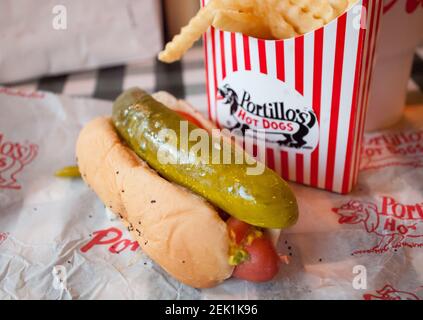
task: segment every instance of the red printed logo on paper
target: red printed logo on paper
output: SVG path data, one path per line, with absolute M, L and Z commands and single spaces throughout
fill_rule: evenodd
M 310 153 L 318 146 L 319 132 L 317 117 L 312 108 L 307 103 L 302 95 L 279 80 L 263 75 L 240 71 L 229 75 L 225 78 L 218 90 L 218 122 L 235 134 L 260 139 L 260 133 L 264 134 L 264 138 L 267 143 L 278 146 L 282 149 L 295 149 L 297 153 Z M 257 90 L 257 83 L 265 86 L 268 90 Z
M 120 253 L 126 250 L 135 251 L 140 247 L 137 241 L 126 239 L 122 239 L 123 232 L 120 229 L 113 227 L 110 228 L 93 232 L 93 236 L 91 240 L 82 247 L 80 248 L 81 252 L 85 253 L 89 251 L 98 246 L 103 247 L 107 247 L 109 252 L 116 254 Z
M 28 91 L 12 88 L 2 87 L 4 88 L 0 88 L 0 94 L 6 94 L 4 95 L 19 97 L 33 99 L 43 99 L 46 95 L 42 92 L 32 91 Z
M 37 155 L 38 149 L 38 145 L 27 142 L 21 143 L 7 140 L 4 134 L 0 133 L 0 189 L 20 189 L 21 187 L 18 181 L 18 174 L 21 173 L 25 166 L 32 162 Z
M 0 232 L 0 245 L 2 245 L 2 244 L 8 237 L 8 233 Z
M 423 168 L 423 129 L 420 130 L 414 131 L 370 134 L 366 135 L 364 139 L 362 151 L 361 170 L 373 169 L 389 167 L 402 167 Z
M 375 293 L 367 293 L 363 295 L 363 299 L 366 300 L 421 300 L 419 296 L 414 292 L 410 292 L 399 290 L 395 288 L 391 285 L 386 285 L 386 286 L 379 290 L 378 291 L 377 289 Z M 419 291 L 422 289 L 418 290 Z
M 384 13 L 386 13 L 390 11 L 394 8 L 395 5 L 399 5 L 405 3 L 405 11 L 409 14 L 411 14 L 415 12 L 419 7 L 423 9 L 423 0 L 405 0 L 407 1 L 399 0 L 390 0 L 384 7 Z
M 391 197 L 382 197 L 379 203 L 367 202 L 352 200 L 344 204 L 337 208 L 332 209 L 339 217 L 338 223 L 345 225 L 356 225 L 362 228 L 370 234 L 376 237 L 377 244 L 373 247 L 356 250 L 352 254 L 375 253 L 383 253 L 391 249 L 395 249 L 403 247 L 411 247 L 409 248 L 423 247 L 423 202 L 406 204 L 397 201 Z

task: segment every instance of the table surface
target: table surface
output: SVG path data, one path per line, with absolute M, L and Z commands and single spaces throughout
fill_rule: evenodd
M 130 63 L 125 65 L 103 68 L 96 70 L 48 77 L 7 86 L 25 90 L 39 90 L 79 97 L 91 97 L 106 100 L 114 100 L 122 91 L 135 86 L 141 87 L 149 92 L 155 92 L 161 90 L 167 91 L 179 98 L 187 100 L 198 109 L 204 113 L 207 109 L 203 46 L 199 43 L 184 56 L 182 61 L 169 65 L 161 63 L 155 59 L 148 61 Z M 423 46 L 416 51 L 412 75 L 408 84 L 408 92 L 407 105 L 414 105 L 423 104 Z

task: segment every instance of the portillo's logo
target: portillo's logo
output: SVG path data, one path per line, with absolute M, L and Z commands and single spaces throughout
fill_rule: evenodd
M 418 288 L 413 291 L 408 291 L 400 290 L 396 288 L 389 284 L 378 290 L 373 293 L 367 293 L 363 295 L 364 300 L 423 300 L 419 297 L 418 293 L 423 291 L 423 286 Z
M 423 168 L 423 130 L 421 129 L 414 131 L 405 131 L 368 134 L 364 137 L 363 146 L 361 152 L 362 154 L 360 168 L 363 170 L 376 169 L 390 167 L 400 167 Z
M 260 103 L 256 102 L 252 93 L 245 89 L 236 91 L 230 84 L 226 84 L 218 89 L 221 102 L 227 110 L 225 119 L 223 123 L 226 128 L 233 132 L 239 132 L 246 136 L 247 132 L 265 132 L 265 138 L 267 142 L 279 145 L 281 147 L 310 150 L 314 149 L 313 141 L 307 141 L 306 139 L 317 125 L 317 118 L 314 112 L 310 109 L 306 109 L 290 103 L 281 99 L 275 99 Z
M 0 232 L 0 246 L 8 237 L 8 233 Z
M 120 229 L 113 227 L 93 232 L 91 240 L 85 244 L 80 248 L 81 252 L 86 253 L 94 248 L 98 246 L 103 247 L 107 247 L 108 251 L 114 254 L 118 254 L 124 251 L 129 251 L 134 252 L 139 249 L 139 245 L 137 241 L 123 238 L 123 233 Z
M 344 204 L 337 208 L 332 209 L 339 217 L 338 223 L 345 225 L 357 225 L 364 229 L 366 232 L 375 237 L 377 243 L 373 248 L 356 250 L 353 254 L 376 253 L 383 253 L 393 249 L 397 249 L 402 247 L 415 248 L 423 248 L 423 201 L 416 203 L 402 203 L 391 197 L 385 196 L 377 203 L 352 200 Z

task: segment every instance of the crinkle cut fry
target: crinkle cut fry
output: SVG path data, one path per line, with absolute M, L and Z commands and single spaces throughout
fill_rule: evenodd
M 349 5 L 349 0 L 328 0 L 333 9 L 336 11 L 336 17 L 340 15 L 346 11 L 348 9 Z
M 336 13 L 334 9 L 327 0 L 313 0 L 312 2 L 309 0 L 291 0 L 290 2 L 295 5 L 299 6 L 302 10 L 306 12 L 310 12 L 316 19 L 322 19 L 326 23 L 328 23 L 336 17 Z
M 170 63 L 179 60 L 183 55 L 201 36 L 213 23 L 218 10 L 232 10 L 240 14 L 245 13 L 251 14 L 262 20 L 262 25 L 266 25 L 271 34 L 264 38 L 285 39 L 309 32 L 318 29 L 333 20 L 359 0 L 211 0 L 189 23 L 186 27 L 182 28 L 181 33 L 175 36 L 173 40 L 165 46 L 165 50 L 159 54 L 159 59 L 164 62 Z M 237 22 L 234 16 L 230 24 L 233 29 L 237 23 L 240 24 L 240 18 Z M 249 36 L 261 36 L 260 32 L 254 32 Z M 244 27 L 239 32 L 250 29 Z M 227 22 L 230 17 L 226 17 Z M 236 30 L 230 30 L 229 31 L 236 32 Z
M 240 10 L 246 12 L 251 12 L 253 9 L 255 4 L 255 0 L 211 0 L 205 7 L 201 8 L 197 15 L 191 19 L 188 25 L 182 28 L 181 32 L 173 38 L 173 40 L 167 44 L 165 50 L 159 54 L 159 60 L 164 62 L 171 63 L 181 59 L 181 58 L 186 51 L 193 46 L 193 45 L 212 24 L 218 8 L 223 8 L 236 10 Z
M 194 18 L 192 18 L 187 26 L 183 27 L 180 33 L 174 37 L 172 41 L 168 43 L 163 51 L 159 55 L 159 60 L 164 62 L 171 63 L 180 60 L 183 55 L 187 50 L 193 46 L 193 45 L 210 26 L 214 18 L 215 14 L 214 10 L 207 6 L 202 8 Z
M 284 39 L 296 36 L 297 34 L 293 26 L 288 23 L 284 18 L 274 7 L 279 0 L 257 0 L 256 10 L 258 10 L 258 15 L 265 17 L 267 24 L 273 35 L 274 39 Z
M 275 2 L 274 8 L 278 13 L 282 15 L 286 22 L 293 27 L 297 34 L 304 34 L 313 30 L 316 30 L 324 25 L 324 21 L 319 18 L 315 18 L 311 12 L 305 11 L 299 6 L 292 4 L 290 0 L 275 1 Z
M 262 39 L 274 39 L 273 35 L 265 22 L 253 13 L 234 11 L 236 10 L 218 10 L 214 20 L 213 25 L 215 28 L 231 32 L 246 34 L 250 36 Z

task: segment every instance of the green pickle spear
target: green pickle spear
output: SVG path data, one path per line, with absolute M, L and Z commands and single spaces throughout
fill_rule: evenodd
M 144 160 L 162 176 L 168 180 L 183 186 L 200 195 L 216 206 L 238 219 L 259 227 L 280 229 L 289 227 L 297 221 L 298 215 L 298 206 L 294 195 L 287 183 L 274 172 L 266 167 L 263 173 L 256 175 L 250 175 L 247 170 L 252 164 L 241 164 L 235 163 L 235 149 L 230 147 L 232 156 L 229 163 L 221 161 L 211 161 L 216 148 L 222 151 L 222 140 L 216 145 L 216 139 L 206 134 L 209 144 L 208 162 L 198 151 L 193 157 L 192 147 L 197 144 L 198 140 L 189 141 L 186 137 L 186 143 L 181 142 L 181 121 L 187 121 L 176 112 L 168 108 L 140 89 L 134 88 L 123 93 L 115 102 L 113 108 L 113 123 L 119 134 L 135 153 Z M 170 158 L 185 161 L 170 161 L 163 163 L 162 159 L 163 149 Z M 199 128 L 193 124 L 185 122 L 189 133 Z M 175 135 L 164 134 L 162 130 L 173 131 Z M 177 138 L 177 143 L 172 136 Z

